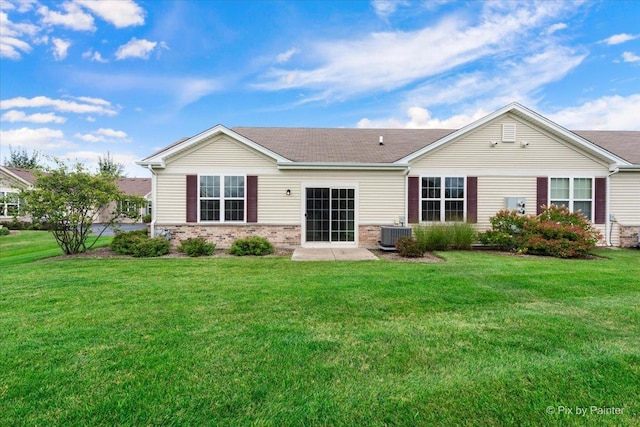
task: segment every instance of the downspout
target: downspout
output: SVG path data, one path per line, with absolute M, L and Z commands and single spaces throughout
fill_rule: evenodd
M 612 230 L 611 218 L 610 195 L 610 177 L 615 174 L 619 173 L 619 168 L 616 168 L 613 172 L 609 173 L 606 178 L 606 213 L 605 232 L 606 238 L 605 236 L 607 246 L 612 246 L 611 240 Z
M 152 219 L 150 225 L 150 237 L 155 237 L 155 227 L 157 216 L 156 199 L 157 201 L 157 186 L 156 179 L 157 181 L 157 176 L 152 166 L 148 164 L 148 168 L 152 175 Z
M 409 223 L 408 201 L 409 196 L 408 191 L 408 176 L 411 170 L 411 166 L 409 165 L 408 164 L 405 174 L 405 208 L 404 206 L 405 211 L 404 218 L 405 218 L 403 226 L 408 227 L 406 226 L 410 226 Z

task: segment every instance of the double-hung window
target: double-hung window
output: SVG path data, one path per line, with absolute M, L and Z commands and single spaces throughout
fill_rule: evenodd
M 558 206 L 565 206 L 572 212 L 580 211 L 588 220 L 593 220 L 592 214 L 593 210 L 593 178 L 550 178 L 550 204 Z
M 11 217 L 20 215 L 20 203 L 19 194 L 15 192 L 0 192 L 0 216 Z
M 199 178 L 200 221 L 207 222 L 243 222 L 245 219 L 245 176 L 224 176 L 220 175 L 204 176 L 204 175 Z
M 423 177 L 421 181 L 421 221 L 428 221 L 445 222 L 454 221 L 464 221 L 464 213 L 465 181 L 464 177 Z

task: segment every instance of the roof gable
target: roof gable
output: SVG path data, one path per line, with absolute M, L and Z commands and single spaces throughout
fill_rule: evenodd
M 630 162 L 615 154 L 562 127 L 533 111 L 517 103 L 512 103 L 446 136 L 435 143 L 428 145 L 417 151 L 412 153 L 401 159 L 397 162 L 410 162 L 414 160 L 479 128 L 500 117 L 510 113 L 536 126 L 537 126 L 569 143 L 579 147 L 595 155 L 600 158 L 605 159 L 610 163 L 629 165 Z
M 289 162 L 290 160 L 231 130 L 222 125 L 216 125 L 216 126 L 190 138 L 186 138 L 179 140 L 148 157 L 140 161 L 136 162 L 138 165 L 164 168 L 166 160 L 207 140 L 218 135 L 224 134 L 273 159 L 278 162 Z
M 36 178 L 33 171 L 25 169 L 2 166 L 0 166 L 0 171 L 11 179 L 12 179 L 25 186 L 29 186 L 36 182 Z

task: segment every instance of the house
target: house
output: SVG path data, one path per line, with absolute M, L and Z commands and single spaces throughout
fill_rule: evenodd
M 0 222 L 11 221 L 14 217 L 20 220 L 28 220 L 22 213 L 20 207 L 22 202 L 19 197 L 19 192 L 30 187 L 35 181 L 35 177 L 30 170 L 0 166 Z
M 281 246 L 375 247 L 380 237 L 381 226 L 404 224 L 461 221 L 472 223 L 480 230 L 490 228 L 489 218 L 508 206 L 527 214 L 539 214 L 542 205 L 566 205 L 573 211 L 581 210 L 605 236 L 603 244 L 629 246 L 637 241 L 640 230 L 640 131 L 570 131 L 516 102 L 458 130 L 430 129 L 322 129 L 237 127 L 232 129 L 218 125 L 192 137 L 182 139 L 138 162 L 152 172 L 153 233 L 168 233 L 176 240 L 202 235 L 222 247 L 228 247 L 235 238 L 258 234 Z
M 0 166 L 0 222 L 11 221 L 15 217 L 19 220 L 26 221 L 30 219 L 21 212 L 20 205 L 24 202 L 20 200 L 19 195 L 20 190 L 28 189 L 35 183 L 36 177 L 32 170 L 2 166 Z M 127 195 L 143 197 L 149 201 L 151 194 L 151 179 L 147 178 L 117 178 L 117 186 Z M 149 203 L 142 207 L 131 204 L 130 207 L 125 199 L 121 204 L 120 209 L 137 209 L 140 215 L 151 213 L 151 208 Z M 112 211 L 117 207 L 113 204 L 102 209 L 97 218 L 97 222 L 105 222 Z M 126 219 L 122 222 L 131 222 L 134 220 Z

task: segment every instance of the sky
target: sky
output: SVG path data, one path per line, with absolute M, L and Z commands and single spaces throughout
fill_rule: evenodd
M 98 157 L 110 153 L 130 177 L 151 176 L 134 162 L 181 138 L 192 136 L 221 123 L 226 126 L 409 128 L 459 128 L 515 101 L 570 129 L 640 130 L 640 1 L 456 1 L 434 0 L 311 1 L 65 0 L 60 1 L 0 0 L 0 162 L 4 163 L 13 148 L 82 162 L 95 169 Z

